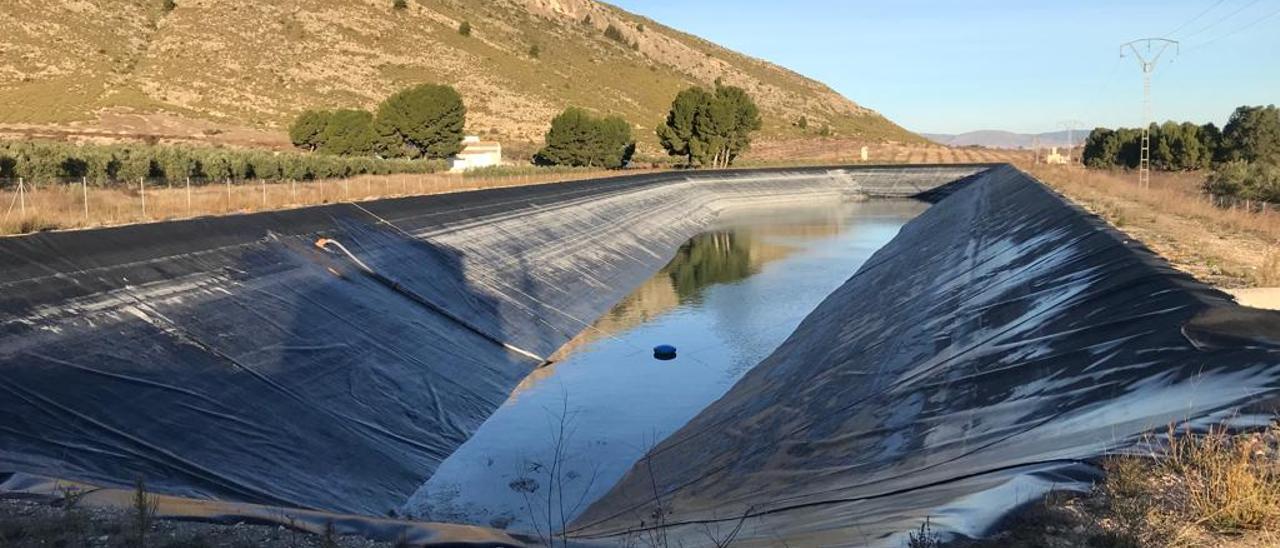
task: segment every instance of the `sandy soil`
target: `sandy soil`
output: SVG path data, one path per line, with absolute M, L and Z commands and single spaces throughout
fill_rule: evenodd
M 1253 288 L 1228 290 L 1227 292 L 1235 297 L 1238 303 L 1242 305 L 1257 308 L 1276 310 L 1280 310 L 1280 287 L 1271 287 L 1269 288 Z

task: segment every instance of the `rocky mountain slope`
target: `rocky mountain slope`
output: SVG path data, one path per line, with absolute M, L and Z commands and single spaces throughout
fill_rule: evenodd
M 716 79 L 745 88 L 757 98 L 765 117 L 764 137 L 802 137 L 828 128 L 837 136 L 874 141 L 915 141 L 919 138 L 823 85 L 775 65 L 737 53 L 595 0 L 409 0 L 398 10 L 393 0 L 295 0 L 287 2 L 240 0 L 9 0 L 0 3 L 0 124 L 8 128 L 72 128 L 76 131 L 118 130 L 142 134 L 211 134 L 249 130 L 277 135 L 294 115 L 305 108 L 371 107 L 397 89 L 426 81 L 457 86 L 469 104 L 468 130 L 510 141 L 539 142 L 551 118 L 568 104 L 624 116 L 635 125 L 639 136 L 650 137 L 677 90 L 692 84 L 711 85 Z M 458 31 L 465 21 L 472 28 L 469 37 Z M 796 127 L 800 117 L 806 117 L 808 129 Z

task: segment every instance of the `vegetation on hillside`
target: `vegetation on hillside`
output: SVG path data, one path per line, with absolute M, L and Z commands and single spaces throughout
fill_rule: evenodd
M 534 163 L 541 165 L 550 165 L 584 167 L 603 167 L 614 169 L 625 167 L 635 152 L 635 142 L 631 134 L 631 128 L 627 121 L 617 116 L 598 118 L 579 108 L 570 107 L 554 119 L 545 138 L 546 145 L 534 156 Z
M 662 146 L 669 155 L 684 157 L 689 166 L 727 167 L 750 146 L 751 134 L 760 129 L 762 124 L 758 109 L 752 98 L 741 88 L 717 84 L 713 92 L 695 86 L 680 92 L 673 102 L 665 122 L 657 128 L 657 135 Z
M 373 108 L 391 92 L 425 82 L 448 83 L 466 97 L 470 126 L 502 141 L 529 144 L 540 141 L 551 119 L 570 105 L 622 116 L 645 129 L 636 134 L 646 152 L 658 152 L 652 128 L 660 123 L 674 94 L 690 85 L 710 86 L 715 79 L 753 91 L 764 123 L 760 133 L 769 138 L 801 135 L 791 124 L 796 116 L 806 115 L 815 129 L 828 123 L 837 136 L 872 141 L 919 142 L 914 135 L 813 80 L 602 3 L 589 0 L 521 0 L 404 2 L 401 10 L 393 0 L 337 0 L 178 2 L 165 14 L 159 0 L 123 2 L 49 2 L 37 0 L 5 0 L 7 18 L 0 19 L 0 72 L 10 76 L 0 80 L 0 124 L 54 125 L 69 130 L 117 130 L 117 112 L 164 123 L 130 125 L 129 134 L 196 134 L 209 123 L 227 129 L 283 130 L 304 109 Z M 612 24 L 625 39 L 625 44 L 604 35 Z M 459 34 L 464 21 L 473 29 L 470 38 Z
M 1205 184 L 1205 190 L 1216 196 L 1232 199 L 1280 202 L 1280 109 L 1271 106 L 1242 106 L 1237 108 L 1221 131 L 1213 124 L 1176 123 L 1171 121 L 1150 126 L 1151 169 L 1181 171 L 1213 168 L 1214 172 Z M 1140 163 L 1142 130 L 1129 128 L 1112 129 L 1098 128 L 1092 131 L 1086 141 L 1082 158 L 1085 165 L 1092 168 L 1137 168 Z
M 364 110 L 305 111 L 296 118 L 289 130 L 291 141 L 298 147 L 327 154 L 347 156 L 368 156 L 376 154 L 381 157 L 443 159 L 461 151 L 466 112 L 461 96 L 450 86 L 423 84 L 396 93 L 381 103 L 376 116 Z

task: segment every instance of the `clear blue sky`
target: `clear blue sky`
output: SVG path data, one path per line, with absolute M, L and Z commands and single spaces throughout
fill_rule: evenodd
M 1154 76 L 1155 118 L 1223 123 L 1235 105 L 1280 103 L 1280 0 L 1060 0 L 1055 2 L 978 0 L 611 0 L 615 5 L 755 57 L 766 59 L 828 84 L 841 93 L 915 131 L 953 133 L 981 129 L 1001 129 L 1024 132 L 1055 131 L 1062 120 L 1081 120 L 1085 127 L 1141 124 L 1142 75 L 1135 59 L 1119 57 L 1119 44 L 1148 36 L 1168 36 L 1182 41 L 1182 52 L 1171 64 L 1161 63 Z

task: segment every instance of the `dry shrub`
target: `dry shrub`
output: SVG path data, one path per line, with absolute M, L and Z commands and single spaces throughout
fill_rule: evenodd
M 1272 427 L 1266 431 L 1232 436 L 1225 428 L 1214 428 L 1203 434 L 1169 432 L 1168 457 L 1161 461 L 1163 471 L 1177 478 L 1184 504 L 1183 511 L 1186 516 L 1207 529 L 1218 532 L 1234 532 L 1244 530 L 1270 530 L 1280 525 L 1280 428 Z
M 1123 173 L 1049 166 L 1021 166 L 1038 178 L 1072 197 L 1092 203 L 1110 198 L 1117 198 L 1141 204 L 1153 211 L 1190 218 L 1202 223 L 1208 232 L 1243 232 L 1255 235 L 1271 242 L 1280 242 L 1280 215 L 1273 207 L 1263 212 L 1241 207 L 1218 207 L 1200 190 L 1203 176 L 1192 173 L 1154 173 L 1150 186 L 1144 189 L 1135 182 L 1136 175 L 1130 176 Z
M 40 215 L 28 215 L 22 217 L 0 220 L 0 234 L 7 234 L 16 233 L 21 234 L 38 232 L 57 229 L 66 227 L 53 220 Z
M 1107 478 L 1099 490 L 1106 500 L 1107 517 L 1112 521 L 1104 536 L 1104 545 L 1122 547 L 1157 546 L 1167 545 L 1170 532 L 1168 517 L 1164 511 L 1164 505 L 1158 494 L 1162 489 L 1152 473 L 1152 462 L 1130 457 L 1110 458 L 1102 464 Z
M 1255 281 L 1259 287 L 1275 287 L 1280 286 L 1280 248 L 1274 248 L 1266 253 L 1261 264 L 1255 274 Z
M 1179 546 L 1212 544 L 1223 535 L 1237 535 L 1243 532 L 1275 533 L 1280 527 L 1280 426 L 1273 426 L 1261 432 L 1234 434 L 1224 427 L 1215 427 L 1206 432 L 1178 431 L 1171 427 L 1161 441 L 1150 435 L 1147 443 L 1166 449 L 1152 458 L 1125 456 L 1110 458 L 1102 462 L 1107 478 L 1098 490 L 1105 502 L 1103 535 L 1108 546 Z

